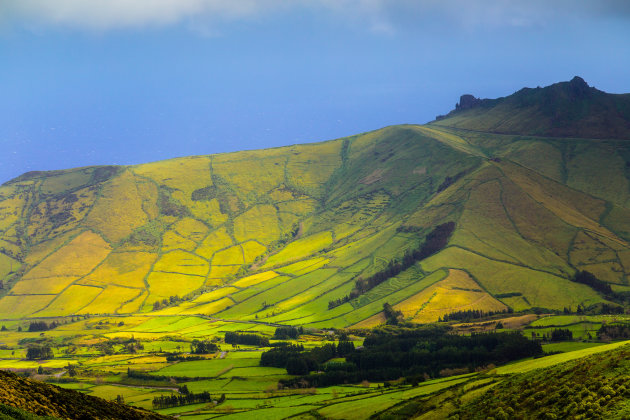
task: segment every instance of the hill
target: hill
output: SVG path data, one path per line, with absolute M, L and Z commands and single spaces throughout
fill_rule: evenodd
M 68 419 L 165 419 L 170 418 L 152 412 L 86 395 L 77 391 L 66 389 L 36 381 L 29 380 L 18 376 L 13 373 L 0 370 L 0 416 L 4 414 L 10 417 L 1 418 L 47 418 Z M 22 411 L 36 415 L 30 417 Z M 22 410 L 15 410 L 9 407 L 16 407 Z
M 604 304 L 614 308 L 630 290 L 630 169 L 630 143 L 620 140 L 571 139 L 483 133 L 446 126 L 473 108 L 431 124 L 395 126 L 328 142 L 228 154 L 188 157 L 140 165 L 95 167 L 25 174 L 0 186 L 0 318 L 11 319 L 103 314 L 204 315 L 222 319 L 322 327 L 369 327 L 385 322 L 384 303 L 412 322 L 430 322 L 451 313 L 519 311 L 528 309 L 573 310 Z M 591 271 L 608 289 L 572 281 L 577 271 Z M 453 226 L 441 239 L 428 247 L 439 225 Z M 567 83 L 535 92 L 564 91 Z
M 542 88 L 524 88 L 509 96 L 496 99 L 478 99 L 470 95 L 463 95 L 455 109 L 445 116 L 438 117 L 435 124 L 471 130 L 496 133 L 557 137 L 572 137 L 606 139 L 630 139 L 630 94 L 610 94 L 589 86 L 584 80 L 577 76 L 568 82 L 561 82 Z

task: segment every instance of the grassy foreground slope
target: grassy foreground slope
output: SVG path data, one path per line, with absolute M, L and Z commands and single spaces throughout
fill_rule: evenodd
M 69 419 L 166 419 L 167 417 L 145 410 L 130 407 L 126 405 L 104 400 L 75 391 L 23 378 L 7 371 L 0 371 L 0 404 L 18 408 L 27 412 L 48 418 Z M 0 413 L 7 414 L 11 418 L 21 418 L 22 413 L 16 410 L 8 411 L 0 407 Z
M 95 167 L 25 174 L 0 186 L 0 318 L 46 317 L 97 314 L 209 315 L 218 318 L 324 327 L 371 326 L 383 322 L 382 307 L 386 302 L 415 322 L 433 321 L 450 312 L 480 309 L 486 311 L 575 308 L 605 302 L 607 298 L 588 286 L 569 281 L 577 270 L 588 270 L 620 292 L 630 291 L 630 144 L 623 140 L 595 140 L 489 134 L 460 128 L 459 122 L 478 120 L 462 111 L 427 126 L 396 126 L 328 142 L 263 150 L 183 158 L 126 167 Z M 358 277 L 369 278 L 411 250 L 418 249 L 436 225 L 453 221 L 456 227 L 445 248 L 348 301 L 342 300 L 351 292 Z M 332 301 L 343 302 L 329 309 Z

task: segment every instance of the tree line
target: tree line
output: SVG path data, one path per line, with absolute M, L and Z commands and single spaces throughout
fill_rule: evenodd
M 355 285 L 350 294 L 338 299 L 329 301 L 328 305 L 328 309 L 332 309 L 358 297 L 382 283 L 408 269 L 417 262 L 430 256 L 441 250 L 446 246 L 451 235 L 455 228 L 455 222 L 448 222 L 439 225 L 427 235 L 423 244 L 418 249 L 406 251 L 401 260 L 395 259 L 391 260 L 385 268 L 366 278 L 360 277 L 355 281 Z
M 200 393 L 196 393 L 188 392 L 177 395 L 173 394 L 169 395 L 162 395 L 154 397 L 153 402 L 153 409 L 161 409 L 175 407 L 185 405 L 200 403 L 206 403 L 212 400 L 210 393 L 207 390 Z M 225 397 L 223 393 L 223 398 Z
M 519 359 L 543 354 L 540 341 L 529 340 L 519 332 L 504 332 L 478 333 L 467 336 L 460 336 L 451 333 L 451 327 L 446 325 L 431 325 L 413 328 L 390 326 L 375 330 L 365 339 L 363 347 L 356 349 L 347 348 L 340 352 L 338 345 L 334 356 L 330 343 L 327 350 L 319 350 L 301 351 L 295 347 L 277 350 L 273 358 L 274 366 L 279 366 L 283 361 L 288 371 L 299 365 L 299 372 L 305 372 L 304 365 L 308 366 L 308 372 L 318 371 L 322 373 L 303 374 L 295 378 L 280 381 L 280 386 L 287 387 L 313 386 L 318 387 L 346 383 L 358 383 L 364 380 L 375 381 L 387 381 L 404 377 L 411 383 L 459 372 L 466 372 L 494 364 L 500 364 Z M 324 363 L 323 357 L 337 357 L 341 354 L 345 354 L 346 363 Z M 266 358 L 263 353 L 261 365 Z M 321 358 L 313 357 L 318 354 Z
M 477 309 L 461 310 L 448 313 L 439 318 L 437 322 L 457 321 L 461 321 L 466 322 L 473 319 L 479 319 L 490 316 L 503 313 L 513 313 L 513 308 L 508 308 L 507 310 L 497 311 L 485 311 Z
M 231 332 L 225 332 L 225 343 L 234 345 L 239 344 L 256 346 L 265 347 L 269 346 L 269 339 L 260 335 L 254 334 L 241 333 Z

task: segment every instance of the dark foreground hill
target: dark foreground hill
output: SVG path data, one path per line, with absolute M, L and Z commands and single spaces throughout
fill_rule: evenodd
M 630 94 L 610 94 L 589 86 L 584 80 L 577 76 L 568 82 L 561 82 L 542 88 L 524 88 L 509 96 L 496 99 L 477 99 L 470 95 L 463 95 L 455 110 L 440 118 L 434 124 L 478 131 L 507 134 L 515 134 L 554 137 L 569 137 L 603 139 L 630 139 Z
M 73 390 L 64 389 L 56 386 L 23 378 L 13 373 L 0 370 L 0 404 L 17 408 L 36 415 L 62 419 L 119 419 L 138 420 L 145 419 L 150 420 L 166 419 L 170 418 L 156 413 L 105 400 L 100 398 L 89 396 Z M 0 415 L 4 414 L 12 418 L 21 418 L 19 412 L 0 408 Z

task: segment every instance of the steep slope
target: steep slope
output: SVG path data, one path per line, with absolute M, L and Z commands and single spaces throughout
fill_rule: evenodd
M 630 139 L 630 94 L 608 94 L 588 85 L 584 80 L 577 76 L 568 82 L 561 82 L 542 88 L 524 88 L 509 96 L 496 99 L 477 99 L 470 95 L 463 95 L 455 110 L 444 116 L 439 117 L 434 124 L 484 132 L 557 137 L 570 137 L 608 139 Z
M 443 126 L 450 118 L 425 126 L 396 126 L 333 141 L 265 150 L 183 158 L 127 167 L 98 167 L 26 174 L 0 187 L 0 274 L 2 278 L 0 313 L 1 318 L 44 317 L 84 314 L 202 314 L 220 318 L 318 326 L 370 326 L 384 322 L 383 303 L 387 303 L 414 322 L 431 322 L 450 312 L 477 309 L 486 311 L 521 310 L 536 307 L 551 309 L 593 305 L 610 299 L 588 286 L 570 281 L 576 270 L 587 270 L 611 285 L 615 292 L 630 292 L 630 143 L 622 140 L 568 139 L 491 134 Z M 395 272 L 387 270 L 409 252 L 419 249 L 436 226 L 452 221 L 455 227 L 444 248 Z M 358 279 L 381 278 L 367 290 L 355 292 Z
M 68 419 L 164 419 L 169 418 L 159 414 L 104 400 L 100 398 L 89 396 L 77 391 L 66 389 L 20 377 L 10 372 L 0 371 L 0 404 L 18 408 L 24 411 L 49 418 Z M 8 415 L 20 415 L 20 412 L 9 412 Z M 21 417 L 9 417 L 13 418 L 23 418 Z

